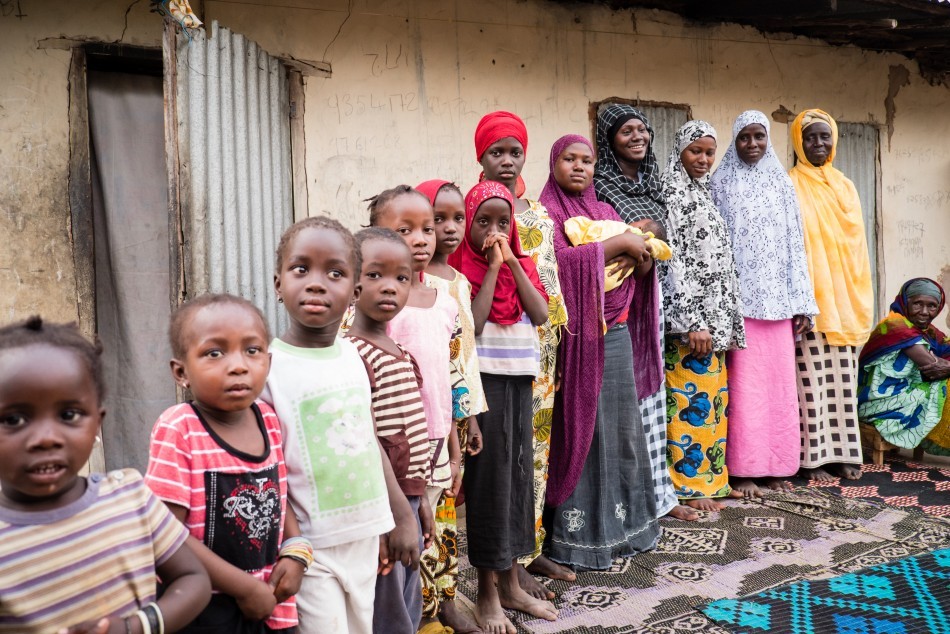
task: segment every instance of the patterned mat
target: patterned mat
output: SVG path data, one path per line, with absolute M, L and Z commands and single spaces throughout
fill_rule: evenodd
M 947 634 L 950 629 L 950 548 L 878 565 L 822 581 L 800 581 L 744 598 L 719 600 L 701 608 L 706 615 L 735 634 L 760 634 L 765 631 L 774 634 Z
M 555 603 L 561 612 L 558 622 L 548 622 L 513 612 L 507 613 L 521 632 L 536 633 L 575 632 L 579 634 L 641 634 L 720 633 L 727 632 L 695 608 L 708 603 L 763 592 L 795 581 L 823 579 L 943 547 L 950 542 L 950 521 L 909 510 L 892 508 L 878 501 L 833 494 L 819 487 L 801 487 L 790 493 L 774 493 L 762 501 L 729 500 L 724 511 L 706 514 L 697 523 L 663 519 L 664 533 L 657 550 L 628 559 L 617 559 L 609 571 L 581 573 L 574 584 L 545 580 L 557 596 Z M 476 597 L 476 574 L 462 554 L 459 590 L 468 598 Z M 464 552 L 464 532 L 459 544 Z
M 830 483 L 809 482 L 802 479 L 795 479 L 795 484 L 821 489 L 850 498 L 877 500 L 891 506 L 918 511 L 932 515 L 950 517 L 950 467 L 923 464 L 897 457 L 891 457 L 882 465 L 864 464 L 862 479 L 854 481 L 836 478 Z

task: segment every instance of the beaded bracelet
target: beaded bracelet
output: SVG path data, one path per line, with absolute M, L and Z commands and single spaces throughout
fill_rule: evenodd
M 292 537 L 284 541 L 279 551 L 278 558 L 289 558 L 300 563 L 304 566 L 304 571 L 308 570 L 313 561 L 313 547 L 309 540 L 304 537 Z

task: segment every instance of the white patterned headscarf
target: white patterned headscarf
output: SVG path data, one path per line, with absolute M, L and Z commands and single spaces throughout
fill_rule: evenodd
M 692 179 L 687 172 L 681 160 L 681 153 L 691 144 L 697 140 L 706 137 L 717 138 L 715 130 L 711 124 L 701 120 L 691 120 L 682 126 L 677 133 L 674 141 L 663 177 L 663 192 L 666 198 L 668 211 L 677 208 L 682 208 L 692 203 L 712 205 L 708 190 L 710 176 L 709 172 L 697 180 Z
M 735 144 L 736 137 L 747 125 L 760 124 L 769 135 L 770 121 L 761 111 L 749 110 L 738 116 L 733 127 L 733 139 L 710 182 L 711 194 L 729 229 L 740 282 L 742 312 L 745 317 L 766 320 L 783 320 L 798 315 L 816 315 L 818 311 L 805 253 L 801 215 L 793 184 L 777 156 L 769 136 L 766 152 L 756 164 L 750 166 L 739 157 Z

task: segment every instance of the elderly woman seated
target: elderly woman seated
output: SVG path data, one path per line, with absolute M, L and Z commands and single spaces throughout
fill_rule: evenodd
M 950 340 L 931 323 L 946 304 L 943 289 L 935 282 L 926 278 L 914 278 L 905 283 L 891 307 L 891 312 L 874 329 L 859 358 L 859 419 L 875 426 L 884 440 L 899 447 L 911 449 L 919 447 L 931 454 L 950 455 L 950 409 L 947 405 L 947 380 L 950 376 Z

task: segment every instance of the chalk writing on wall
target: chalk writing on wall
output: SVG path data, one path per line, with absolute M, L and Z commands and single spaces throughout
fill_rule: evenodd
M 927 193 L 921 193 L 908 195 L 906 199 L 907 203 L 918 207 L 923 210 L 943 209 L 950 200 L 950 190 L 937 190 Z
M 0 17 L 13 17 L 21 19 L 28 16 L 23 11 L 22 5 L 26 0 L 0 0 Z
M 917 259 L 922 259 L 924 254 L 923 247 L 924 223 L 916 220 L 900 220 L 898 223 L 899 243 L 900 248 L 907 257 Z

